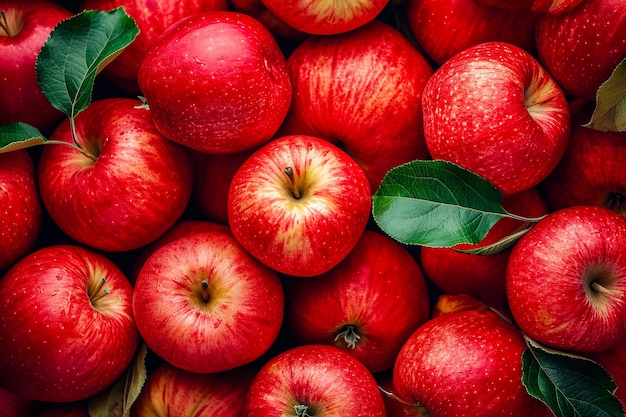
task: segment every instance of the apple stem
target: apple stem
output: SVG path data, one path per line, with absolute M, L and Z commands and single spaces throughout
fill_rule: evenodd
M 346 343 L 348 348 L 353 349 L 356 347 L 356 344 L 361 337 L 356 331 L 356 325 L 345 325 L 343 331 L 337 334 L 334 340 L 335 342 L 342 337 Z
M 608 296 L 614 296 L 612 295 L 619 296 L 620 292 L 616 290 L 612 290 L 602 285 L 598 282 L 594 281 L 590 283 L 590 285 L 593 290 L 598 292 L 603 295 Z
M 293 171 L 293 168 L 288 166 L 284 170 L 285 173 L 288 177 L 290 179 L 292 192 L 294 196 L 297 200 L 301 198 L 301 194 L 297 186 L 296 185 L 295 179 Z
M 102 290 L 104 286 L 106 283 L 106 279 L 102 276 L 100 283 L 95 290 L 89 297 L 92 304 L 105 296 L 110 293 L 110 288 L 106 288 Z
M 308 412 L 308 405 L 298 404 L 294 406 L 294 410 L 296 414 L 297 417 L 312 417 Z
M 398 402 L 404 406 L 413 410 L 419 409 L 421 411 L 420 414 L 415 414 L 411 413 L 411 415 L 426 417 L 431 415 L 422 404 L 418 403 L 410 403 L 404 400 L 398 396 L 394 393 L 385 389 L 379 385 L 379 389 L 382 393 L 384 395 L 389 398 L 393 399 L 393 400 Z
M 209 298 L 208 285 L 208 280 L 204 279 L 201 283 L 201 295 L 204 302 L 208 302 L 210 297 Z
M 71 143 L 62 141 L 54 140 L 47 140 L 43 143 L 46 144 L 52 144 L 65 145 L 70 147 L 78 151 L 90 159 L 94 162 L 98 159 L 90 153 L 85 150 L 77 144 L 75 142 Z

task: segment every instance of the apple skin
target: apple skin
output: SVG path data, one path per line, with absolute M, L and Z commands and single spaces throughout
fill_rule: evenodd
M 409 336 L 429 318 L 429 294 L 423 274 L 417 262 L 409 251 L 389 237 L 377 232 L 366 230 L 357 245 L 343 261 L 326 273 L 305 280 L 289 277 L 283 280 L 286 294 L 286 331 L 295 337 L 299 344 L 322 344 L 333 345 L 347 351 L 361 361 L 373 374 L 391 369 L 398 351 Z M 350 337 L 359 336 L 352 347 Z M 350 328 L 354 329 L 342 337 L 341 334 Z
M 134 357 L 139 344 L 139 338 L 132 312 L 132 286 L 116 265 L 106 257 L 90 249 L 74 245 L 51 245 L 33 252 L 16 263 L 0 280 L 0 386 L 19 396 L 36 401 L 69 402 L 85 399 L 105 389 L 123 373 Z
M 288 58 L 293 94 L 291 107 L 279 135 L 300 134 L 320 137 L 339 145 L 359 163 L 366 173 L 373 193 L 389 169 L 409 161 L 428 158 L 422 127 L 422 91 L 433 70 L 426 58 L 397 30 L 384 22 L 377 20 L 350 32 L 333 36 L 318 36 L 310 37 L 299 45 Z
M 0 272 L 4 272 L 17 261 L 35 248 L 42 226 L 42 218 L 43 212 L 37 182 L 37 176 L 32 156 L 25 150 L 18 150 L 8 153 L 0 153 L 0 203 L 4 211 L 0 219 Z
M 615 68 L 626 55 L 626 43 L 623 35 L 626 31 L 626 3 L 621 0 L 586 0 L 569 12 L 557 14 L 544 14 L 539 17 L 536 27 L 536 41 L 538 56 L 545 67 L 568 94 L 590 101 L 596 101 L 596 93 L 601 84 L 608 79 Z
M 597 205 L 612 209 L 626 216 L 626 173 L 623 168 L 626 163 L 626 132 L 612 132 L 596 130 L 582 126 L 591 119 L 594 106 L 592 102 L 585 102 L 580 109 L 575 110 L 569 142 L 564 155 L 557 166 L 543 182 L 541 186 L 548 202 L 553 210 L 580 205 Z
M 434 417 L 464 417 L 545 416 L 546 406 L 528 394 L 522 384 L 522 352 L 527 348 L 519 330 L 492 311 L 480 309 L 454 312 L 431 319 L 415 331 L 406 342 L 399 353 L 394 366 L 393 377 L 394 392 L 402 401 L 413 404 L 421 403 Z
M 64 19 L 68 18 L 72 15 L 66 8 L 52 1 L 40 0 L 0 0 L 0 10 L 4 11 L 12 36 L 7 36 L 6 31 L 0 26 L 0 82 L 0 125 L 16 122 L 23 122 L 36 127 L 45 135 L 49 134 L 64 118 L 64 114 L 53 107 L 43 93 L 39 85 L 35 69 L 36 59 L 39 51 L 49 36 L 54 26 Z
M 345 351 L 333 346 L 312 344 L 293 347 L 284 351 L 269 359 L 257 373 L 249 390 L 241 417 L 261 416 L 268 417 L 280 417 L 295 414 L 295 406 L 307 407 L 308 414 L 299 414 L 304 415 L 332 417 L 348 416 L 357 417 L 385 417 L 385 409 L 382 395 L 373 376 L 359 360 Z
M 608 209 L 596 206 L 576 206 L 553 212 L 539 222 L 516 243 L 509 258 L 506 281 L 509 306 L 513 317 L 519 326 L 527 335 L 540 343 L 558 350 L 573 352 L 591 352 L 609 349 L 626 340 L 626 307 L 621 299 L 626 291 L 626 218 Z
M 258 20 L 266 26 L 270 31 L 281 43 L 288 42 L 298 44 L 310 35 L 290 26 L 274 15 L 265 5 L 261 0 L 231 0 L 230 2 L 234 11 L 247 14 Z
M 170 416 L 193 417 L 239 417 L 242 410 L 246 395 L 255 374 L 252 368 L 242 367 L 225 372 L 205 374 L 188 372 L 166 363 L 162 363 L 149 373 L 146 383 L 131 410 L 131 417 L 163 417 Z
M 572 10 L 584 0 L 476 0 L 480 3 L 492 7 L 496 7 L 508 9 L 523 9 L 530 10 L 537 13 L 547 13 L 556 14 L 568 12 Z
M 490 41 L 501 41 L 513 44 L 529 52 L 535 52 L 535 42 L 534 27 L 537 15 L 529 10 L 519 9 L 506 9 L 490 7 L 477 0 L 407 0 L 406 13 L 409 30 L 426 55 L 438 64 L 442 64 L 456 54 L 471 46 Z
M 503 307 L 507 305 L 506 284 L 506 270 L 509 256 L 512 249 L 508 248 L 496 253 L 488 255 L 482 255 L 459 252 L 460 248 L 465 250 L 495 243 L 508 236 L 529 226 L 522 221 L 510 218 L 503 218 L 492 227 L 482 241 L 476 245 L 464 244 L 449 248 L 421 247 L 420 252 L 420 262 L 427 279 L 443 292 L 451 295 L 464 294 L 474 297 L 492 307 Z M 509 212 L 518 215 L 533 218 L 538 218 L 550 212 L 543 197 L 536 187 L 505 197 L 502 206 Z
M 159 133 L 154 126 L 147 110 L 135 107 L 141 104 L 140 100 L 123 98 L 108 98 L 95 101 L 75 118 L 78 143 L 84 149 L 98 156 L 95 162 L 76 150 L 64 145 L 49 144 L 43 149 L 38 168 L 38 181 L 43 203 L 55 223 L 69 236 L 78 242 L 103 251 L 120 252 L 138 248 L 155 240 L 175 223 L 184 211 L 190 198 L 193 185 L 193 168 L 191 156 L 187 149 L 170 141 Z M 66 119 L 52 134 L 51 139 L 72 143 L 69 120 Z
M 288 110 L 292 92 L 285 58 L 277 42 L 268 29 L 255 19 L 245 14 L 228 11 L 216 11 L 195 14 L 182 19 L 167 29 L 146 53 L 139 68 L 138 83 L 147 101 L 155 124 L 161 133 L 172 140 L 202 152 L 222 154 L 240 152 L 263 145 L 276 133 Z
M 184 237 L 166 244 L 155 251 L 146 261 L 140 272 L 134 287 L 133 307 L 138 329 L 148 347 L 167 362 L 183 370 L 200 373 L 212 373 L 226 371 L 254 361 L 267 351 L 277 337 L 282 323 L 284 308 L 283 288 L 277 273 L 254 259 L 242 248 L 231 235 L 220 232 L 205 232 Z M 202 287 L 205 279 L 208 283 L 206 302 Z
M 228 200 L 228 217 L 231 230 L 236 239 L 253 256 L 269 267 L 283 274 L 301 277 L 309 277 L 323 273 L 335 266 L 356 246 L 368 223 L 371 211 L 371 193 L 365 173 L 349 155 L 326 140 L 304 135 L 288 135 L 273 140 L 253 153 L 238 169 L 231 182 Z M 285 172 L 286 167 L 293 170 L 293 180 Z M 294 195 L 294 187 L 298 189 L 300 199 Z
M 433 159 L 443 159 L 457 164 L 487 179 L 505 195 L 514 194 L 536 186 L 554 169 L 564 152 L 569 138 L 570 126 L 570 111 L 565 95 L 550 75 L 533 56 L 519 47 L 502 42 L 486 42 L 468 48 L 446 61 L 427 82 L 423 95 L 424 131 L 427 147 Z
M 20 417 L 31 416 L 36 404 L 35 402 L 16 395 L 8 391 L 0 386 L 0 416 L 7 417 Z
M 145 54 L 150 47 L 165 30 L 179 20 L 193 14 L 208 11 L 229 10 L 228 0 L 161 0 L 157 1 L 151 0 L 82 0 L 81 9 L 92 9 L 106 11 L 120 7 L 124 7 L 126 13 L 134 19 L 140 32 L 133 42 L 129 45 L 111 62 L 105 67 L 103 74 L 125 93 L 137 95 L 140 91 L 137 81 L 139 67 Z
M 305 33 L 316 35 L 331 35 L 349 32 L 365 25 L 376 18 L 389 2 L 389 0 L 360 0 L 349 2 L 331 2 L 323 0 L 296 0 L 287 2 L 280 0 L 262 0 L 262 2 L 271 13 L 279 19 L 295 29 Z

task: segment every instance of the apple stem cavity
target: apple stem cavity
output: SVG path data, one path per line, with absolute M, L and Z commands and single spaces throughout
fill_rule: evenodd
M 19 27 L 11 26 L 7 17 L 5 10 L 0 10 L 0 36 L 4 36 L 13 37 L 18 33 L 20 29 Z
M 284 170 L 284 172 L 288 177 L 290 181 L 291 186 L 291 190 L 293 194 L 293 195 L 296 199 L 300 199 L 301 198 L 301 194 L 297 186 L 296 185 L 295 176 L 294 178 L 293 168 L 288 166 Z
M 92 304 L 101 299 L 105 296 L 110 293 L 110 288 L 103 288 L 106 283 L 106 278 L 102 277 L 99 284 L 96 288 L 94 292 L 89 295 L 89 298 Z
M 616 192 L 609 192 L 603 205 L 605 207 L 618 213 L 622 214 L 622 212 L 626 198 L 623 194 Z
M 334 341 L 340 340 L 338 339 L 343 338 L 346 343 L 348 348 L 355 349 L 356 345 L 358 341 L 361 337 L 356 331 L 357 327 L 354 325 L 346 325 L 341 332 L 337 334 Z
M 312 417 L 312 415 L 308 413 L 308 408 L 310 408 L 306 405 L 301 404 L 298 404 L 294 405 L 294 410 L 296 414 L 297 417 Z
M 209 301 L 210 298 L 208 288 L 208 280 L 204 279 L 201 283 L 201 295 L 202 299 L 205 303 Z

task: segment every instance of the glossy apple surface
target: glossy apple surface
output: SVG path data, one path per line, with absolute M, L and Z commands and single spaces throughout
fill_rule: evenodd
M 264 264 L 281 273 L 303 277 L 313 276 L 327 271 L 339 263 L 356 245 L 367 225 L 371 209 L 371 193 L 365 173 L 349 155 L 328 141 L 311 136 L 289 135 L 275 139 L 252 154 L 240 167 L 231 181 L 228 200 L 228 218 L 232 233 L 245 249 Z
M 565 96 L 556 82 L 534 57 L 519 47 L 503 42 L 487 42 L 468 48 L 446 61 L 427 82 L 423 96 L 424 132 L 427 146 L 433 159 L 443 159 L 457 164 L 487 179 L 505 195 L 517 193 L 533 187 L 543 180 L 554 168 L 564 153 L 568 141 L 570 128 L 570 112 Z
M 225 372 L 206 374 L 185 371 L 164 362 L 152 370 L 140 394 L 132 408 L 131 417 L 158 417 L 173 416 L 196 417 L 239 417 L 241 413 L 247 392 L 254 376 L 254 371 L 250 368 L 242 367 Z
M 20 396 L 37 401 L 62 402 L 78 401 L 96 394 L 114 382 L 124 371 L 135 355 L 139 339 L 132 312 L 132 288 L 128 280 L 114 263 L 97 252 L 76 245 L 53 245 L 38 250 L 24 257 L 5 274 L 0 281 L 0 386 Z
M 376 381 L 373 376 L 362 363 L 348 353 L 334 346 L 320 345 L 304 345 L 289 349 L 270 359 L 257 373 L 247 395 L 242 417 L 262 416 L 267 417 L 280 417 L 288 415 L 301 416 L 313 416 L 342 417 L 348 415 L 355 417 L 385 417 L 384 403 Z
M 622 301 L 626 290 L 626 254 L 624 247 L 626 240 L 626 218 L 610 210 L 596 206 L 576 206 L 554 212 L 539 222 L 517 242 L 510 256 L 507 271 L 507 294 L 512 315 L 522 330 L 532 338 L 545 345 L 558 349 L 575 352 L 589 352 L 610 349 L 626 339 L 625 312 L 626 307 Z
M 32 157 L 26 150 L 20 150 L 9 153 L 0 153 L 0 203 L 3 208 L 3 213 L 0 219 L 0 272 L 4 271 L 34 248 L 40 233 L 42 224 L 42 205 L 39 194 L 36 171 Z
M 433 416 L 446 417 L 460 417 L 545 416 L 546 406 L 529 395 L 522 384 L 522 367 L 521 356 L 526 347 L 522 334 L 492 311 L 482 309 L 462 311 L 445 314 L 430 320 L 414 332 L 402 348 L 394 365 L 393 384 L 395 392 L 402 400 L 412 404 L 421 403 Z
M 103 74 L 125 93 L 135 95 L 140 93 L 137 78 L 140 64 L 147 50 L 166 29 L 182 18 L 197 13 L 216 10 L 229 10 L 228 0 L 161 0 L 157 1 L 147 0 L 82 0 L 81 9 L 93 9 L 107 11 L 120 7 L 124 7 L 125 12 L 133 18 L 139 29 L 139 33 L 133 42 L 129 45 L 110 63 L 105 68 Z
M 252 149 L 265 143 L 276 133 L 288 110 L 292 92 L 285 58 L 273 35 L 257 20 L 245 14 L 227 11 L 217 11 L 196 14 L 180 20 L 163 33 L 146 54 L 140 66 L 138 77 L 139 85 L 147 101 L 155 124 L 161 133 L 172 140 L 199 151 L 210 153 L 234 153 Z
M 595 101 L 598 87 L 607 80 L 615 68 L 626 55 L 626 43 L 623 38 L 626 31 L 626 2 L 619 0 L 585 0 L 577 7 L 565 13 L 541 15 L 537 22 L 536 33 L 537 52 L 542 63 L 567 93 L 586 100 Z
M 427 158 L 428 154 L 423 138 L 421 101 L 423 88 L 433 71 L 428 61 L 398 30 L 380 21 L 374 21 L 363 27 L 340 35 L 310 37 L 298 46 L 288 58 L 288 62 L 293 90 L 293 98 L 289 112 L 281 129 L 281 134 L 302 134 L 320 137 L 337 144 L 355 159 L 364 170 L 369 180 L 372 193 L 376 190 L 386 172 L 397 165 L 416 159 Z
M 134 285 L 133 308 L 139 332 L 149 348 L 170 364 L 186 371 L 202 373 L 222 372 L 247 364 L 264 354 L 276 339 L 282 323 L 284 307 L 283 289 L 277 273 L 254 259 L 228 234 L 220 232 L 207 232 L 190 235 L 171 242 L 156 250 L 145 262 Z
M 302 32 L 318 35 L 330 35 L 342 33 L 354 30 L 374 20 L 377 16 L 389 2 L 389 0 L 357 0 L 342 2 L 331 2 L 323 0 L 296 0 L 287 2 L 279 0 L 261 0 L 267 9 L 276 17 L 290 26 Z
M 185 209 L 190 197 L 193 183 L 193 170 L 191 157 L 187 149 L 166 139 L 155 128 L 148 111 L 137 107 L 141 102 L 135 99 L 110 98 L 95 101 L 76 117 L 75 122 L 79 145 L 91 155 L 90 157 L 68 146 L 55 144 L 45 145 L 38 165 L 38 181 L 43 202 L 55 223 L 69 236 L 79 242 L 100 250 L 120 252 L 138 248 L 155 240 L 176 222 Z M 67 119 L 54 132 L 51 139 L 72 143 L 70 123 Z
M 341 263 L 327 272 L 309 279 L 285 279 L 287 331 L 296 338 L 299 344 L 322 344 L 333 345 L 347 351 L 366 365 L 371 372 L 375 373 L 391 369 L 398 352 L 408 337 L 429 318 L 429 294 L 423 274 L 417 262 L 410 252 L 388 236 L 367 229 L 356 246 Z
M 407 22 L 411 33 L 422 48 L 425 54 L 438 64 L 442 64 L 456 54 L 471 46 L 490 41 L 502 41 L 516 45 L 525 50 L 531 52 L 535 50 L 534 26 L 537 16 L 529 10 L 521 9 L 506 9 L 490 7 L 476 0 L 408 0 L 406 7 Z
M 70 17 L 72 13 L 64 7 L 52 1 L 26 0 L 0 0 L 0 65 L 0 109 L 0 125 L 16 122 L 22 122 L 35 126 L 47 136 L 63 119 L 63 113 L 55 109 L 43 94 L 39 86 L 35 68 L 37 54 L 49 36 L 54 26 L 62 20 Z
M 557 166 L 542 184 L 542 189 L 552 209 L 556 210 L 577 205 L 598 205 L 617 211 L 626 216 L 626 172 L 623 168 L 626 163 L 626 132 L 611 132 L 595 130 L 584 126 L 590 119 L 593 108 L 593 103 L 590 102 L 576 112 L 572 122 L 572 128 L 569 142 L 564 155 Z

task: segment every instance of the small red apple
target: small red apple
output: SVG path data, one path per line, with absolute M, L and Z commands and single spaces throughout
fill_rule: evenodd
M 365 173 L 349 155 L 328 141 L 311 136 L 291 135 L 277 138 L 254 152 L 238 169 L 231 182 L 228 200 L 228 218 L 232 233 L 245 249 L 264 264 L 279 272 L 293 276 L 308 277 L 326 272 L 339 263 L 355 247 L 367 225 L 371 210 L 371 193 Z
M 276 41 L 268 29 L 255 19 L 245 14 L 228 11 L 214 11 L 194 14 L 180 20 L 166 30 L 146 53 L 139 68 L 138 79 L 139 85 L 147 101 L 155 124 L 161 133 L 172 140 L 202 152 L 223 154 L 240 152 L 257 147 L 265 143 L 276 133 L 288 110 L 292 92 L 285 58 Z
M 575 206 L 553 212 L 539 222 L 515 244 L 509 258 L 506 277 L 508 301 L 512 316 L 523 331 L 538 342 L 553 348 L 573 352 L 589 352 L 609 349 L 626 340 L 626 305 L 623 301 L 626 291 L 626 218 L 608 209 L 596 206 Z
M 35 68 L 37 55 L 53 29 L 59 22 L 71 16 L 70 11 L 57 2 L 44 0 L 0 0 L 0 75 L 0 125 L 16 122 L 22 122 L 35 126 L 47 135 L 65 118 L 62 112 L 54 108 L 43 94 L 38 82 Z
M 433 159 L 443 159 L 457 164 L 489 180 L 506 196 L 534 187 L 552 171 L 564 153 L 569 138 L 570 124 L 570 114 L 567 101 L 561 89 L 551 76 L 531 54 L 516 46 L 502 42 L 486 42 L 468 48 L 446 61 L 427 82 L 423 94 L 424 132 L 427 146 Z
M 123 373 L 134 357 L 139 343 L 139 338 L 132 311 L 132 286 L 116 265 L 106 257 L 89 249 L 73 245 L 51 245 L 33 252 L 20 260 L 0 280 L 0 386 L 19 396 L 36 401 L 67 402 L 83 400 L 105 389 Z
M 375 378 L 362 363 L 353 356 L 343 350 L 333 346 L 323 345 L 304 345 L 288 349 L 269 359 L 257 373 L 247 395 L 242 417 L 273 417 L 294 416 L 298 417 L 313 416 L 338 417 L 350 416 L 355 417 L 385 417 L 385 409 L 383 399 Z
M 133 309 L 139 331 L 147 346 L 160 357 L 174 366 L 187 371 L 201 373 L 212 373 L 226 371 L 254 361 L 267 351 L 277 337 L 283 320 L 284 302 L 283 289 L 277 273 L 259 262 L 247 253 L 230 234 L 214 231 L 193 234 L 168 243 L 153 252 L 144 264 L 136 280 L 133 296 Z
M 344 349 L 365 364 L 373 374 L 391 369 L 398 352 L 408 337 L 429 318 L 429 294 L 423 274 L 416 260 L 408 250 L 388 236 L 367 229 L 354 249 L 336 266 L 327 272 L 308 279 L 293 278 L 287 277 L 284 281 L 286 296 L 286 331 L 294 336 L 299 344 L 328 344 Z

